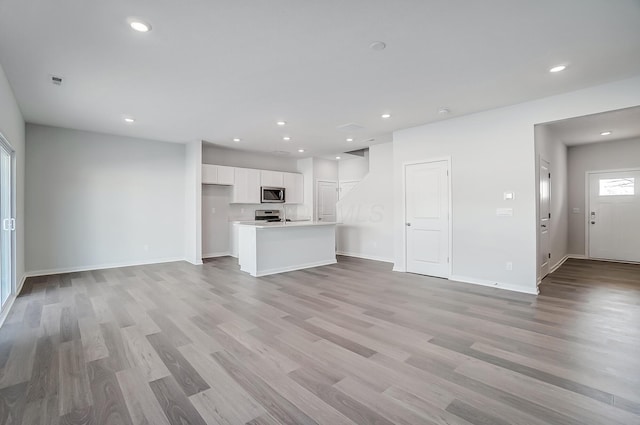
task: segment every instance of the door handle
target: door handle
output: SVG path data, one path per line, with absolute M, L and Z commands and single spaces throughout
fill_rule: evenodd
M 10 220 L 11 219 L 3 219 L 2 222 L 2 229 L 6 231 L 10 230 L 10 224 L 9 226 Z
M 409 223 L 408 221 L 406 224 L 407 227 L 410 227 L 411 225 L 410 221 Z

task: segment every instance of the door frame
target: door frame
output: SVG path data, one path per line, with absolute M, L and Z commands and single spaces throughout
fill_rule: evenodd
M 450 279 L 452 275 L 453 255 L 453 246 L 452 231 L 453 227 L 452 188 L 452 163 L 451 156 L 444 156 L 415 161 L 403 162 L 402 169 L 402 229 L 402 240 L 404 256 L 404 260 L 403 264 L 404 268 L 403 272 L 407 272 L 407 265 L 408 261 L 407 254 L 407 246 L 406 205 L 406 170 L 407 166 L 421 164 L 437 162 L 446 162 L 448 173 L 447 179 L 448 193 L 448 253 L 449 262 L 448 263 L 448 273 L 446 279 Z
M 536 169 L 537 181 L 536 185 L 537 189 L 537 221 L 536 225 L 537 233 L 536 232 L 537 250 L 536 264 L 537 270 L 537 285 L 539 286 L 544 278 L 547 277 L 542 275 L 542 265 L 540 262 L 542 246 L 541 229 L 541 221 L 542 215 L 540 207 L 541 203 L 540 188 L 541 179 L 540 172 L 542 161 L 546 162 L 549 166 L 548 170 L 551 174 L 551 162 L 541 155 L 538 155 L 537 170 Z M 550 176 L 549 181 L 549 210 L 551 213 L 552 189 L 552 181 Z M 551 233 L 552 229 L 551 224 L 551 220 L 549 220 L 549 224 L 548 231 L 549 235 L 548 239 L 549 247 L 548 245 L 549 255 L 551 252 Z M 552 274 L 553 266 L 551 263 L 551 258 L 548 258 L 548 266 L 549 274 Z
M 331 183 L 335 185 L 336 189 L 336 207 L 339 200 L 338 192 L 339 184 L 337 180 L 323 179 L 316 179 L 315 185 L 314 189 L 315 193 L 314 199 L 313 218 L 314 221 L 318 221 L 319 216 L 318 211 L 319 201 L 319 192 L 318 188 L 320 182 L 327 183 Z M 337 208 L 336 210 L 336 221 L 337 219 Z
M 16 266 L 17 262 L 16 247 L 16 235 L 17 231 L 15 230 L 11 232 L 11 257 L 10 261 L 11 267 L 10 283 L 11 289 L 11 293 L 5 303 L 4 308 L 0 304 L 0 325 L 3 323 L 10 308 L 18 294 L 17 293 L 18 290 L 16 278 Z M 9 152 L 11 165 L 10 181 L 11 199 L 11 217 L 15 218 L 16 216 L 17 203 L 16 170 L 16 151 L 2 133 L 0 131 L 0 145 Z
M 584 212 L 585 240 L 585 258 L 592 259 L 590 251 L 590 228 L 589 224 L 591 195 L 590 192 L 590 178 L 591 174 L 623 172 L 631 172 L 636 171 L 640 172 L 640 167 L 635 167 L 631 168 L 610 169 L 600 170 L 590 170 L 585 172 L 585 199 Z M 614 260 L 605 260 L 612 262 L 620 262 L 629 263 L 629 262 Z

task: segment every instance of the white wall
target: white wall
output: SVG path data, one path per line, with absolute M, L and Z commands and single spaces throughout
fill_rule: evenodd
M 28 124 L 26 135 L 27 175 L 26 184 L 26 246 L 27 270 L 31 272 L 82 269 L 95 269 L 114 265 L 142 263 L 184 259 L 185 205 L 185 145 L 167 143 Z
M 631 168 L 640 169 L 640 139 L 633 140 L 627 140 L 583 145 L 570 147 L 568 151 L 569 181 L 569 254 L 579 256 L 586 255 L 585 248 L 585 205 L 586 171 L 599 171 Z M 573 213 L 573 208 L 578 208 L 580 213 Z
M 232 186 L 208 185 L 202 185 L 202 255 L 204 258 L 223 255 L 230 252 L 229 239 L 229 223 L 231 194 Z
M 369 173 L 337 203 L 338 218 L 337 235 L 337 252 L 342 254 L 371 259 L 392 262 L 394 255 L 393 216 L 394 212 L 393 195 L 393 147 L 392 143 L 370 146 L 369 157 Z
M 551 218 L 549 223 L 550 239 L 549 247 L 551 252 L 550 265 L 551 271 L 562 262 L 568 253 L 568 182 L 567 159 L 567 146 L 557 138 L 547 126 L 538 124 L 535 128 L 536 159 L 542 158 L 549 162 L 549 167 L 551 175 L 550 208 Z M 536 213 L 539 221 L 539 184 L 535 191 L 537 208 Z M 536 182 L 539 182 L 539 163 L 536 167 Z M 538 280 L 542 274 L 538 263 L 537 272 Z
M 365 157 L 348 157 L 341 159 L 338 163 L 338 173 L 339 181 L 358 181 L 363 179 L 369 171 L 369 157 L 370 155 L 369 150 L 365 150 Z
M 16 166 L 16 272 L 16 284 L 20 285 L 25 273 L 25 160 L 25 123 L 15 97 L 3 69 L 0 65 L 0 132 L 7 140 L 15 150 Z
M 589 88 L 569 93 L 394 132 L 395 270 L 405 270 L 403 214 L 403 166 L 407 162 L 452 156 L 452 196 L 453 250 L 452 267 L 454 279 L 533 293 L 537 292 L 536 199 L 534 132 L 534 124 L 640 105 L 640 77 Z M 514 217 L 496 217 L 496 207 L 513 207 Z M 503 191 L 515 191 L 516 199 L 507 204 L 502 198 Z M 504 269 L 507 261 L 514 263 L 512 272 Z
M 185 259 L 193 264 L 202 264 L 202 174 L 202 141 L 194 141 L 186 144 L 185 149 L 185 163 L 184 167 L 185 173 L 184 180 L 185 206 L 185 226 L 184 245 Z
M 297 159 L 288 157 L 270 155 L 267 153 L 250 152 L 237 149 L 231 149 L 213 145 L 204 141 L 202 149 L 202 163 L 238 167 L 278 171 L 297 172 Z

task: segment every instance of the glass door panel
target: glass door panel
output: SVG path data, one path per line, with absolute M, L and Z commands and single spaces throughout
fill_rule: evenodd
M 12 232 L 15 227 L 15 222 L 12 216 L 12 172 L 11 168 L 12 162 L 11 154 L 0 144 L 0 251 L 0 307 L 3 307 L 13 290 L 12 279 Z

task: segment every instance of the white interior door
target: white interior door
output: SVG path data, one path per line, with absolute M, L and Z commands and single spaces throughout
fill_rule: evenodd
M 593 173 L 589 173 L 589 212 L 588 216 L 589 242 L 589 256 L 592 258 L 636 262 L 640 262 L 640 194 L 637 186 L 640 182 L 640 170 L 628 171 Z
M 12 153 L 2 144 L 0 144 L 0 221 L 1 225 L 0 230 L 0 309 L 5 303 L 14 290 L 13 273 L 13 232 L 15 229 L 15 220 L 13 216 L 12 175 Z
M 336 220 L 337 187 L 337 183 L 329 181 L 317 181 L 317 219 L 320 221 L 324 221 L 335 222 Z
M 539 183 L 540 196 L 539 199 L 540 220 L 539 227 L 539 257 L 540 275 L 541 279 L 548 275 L 550 270 L 550 189 L 550 169 L 549 162 L 540 158 Z
M 449 192 L 448 161 L 436 161 L 405 166 L 405 195 L 406 267 L 409 272 L 441 277 L 449 277 L 450 273 L 449 260 Z

